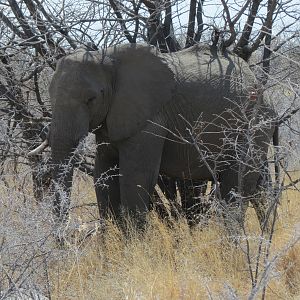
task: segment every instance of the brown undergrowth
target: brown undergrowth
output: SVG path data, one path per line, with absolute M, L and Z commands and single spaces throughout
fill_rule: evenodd
M 82 241 L 82 238 L 87 231 L 83 229 L 81 233 L 77 232 L 67 248 L 68 254 L 63 260 L 59 260 L 51 265 L 50 279 L 53 299 L 180 299 L 247 299 L 251 293 L 252 285 L 250 270 L 255 273 L 260 233 L 254 210 L 250 208 L 247 214 L 247 221 L 246 230 L 250 248 L 248 252 L 244 238 L 238 246 L 234 246 L 226 237 L 226 233 L 220 223 L 213 219 L 206 226 L 190 230 L 185 221 L 180 220 L 170 225 L 163 222 L 153 213 L 149 214 L 146 228 L 143 234 L 139 233 L 129 225 L 126 238 L 113 223 L 108 221 L 105 232 L 97 230 L 90 236 Z M 273 262 L 268 273 L 268 283 L 266 293 L 266 299 L 300 299 L 300 245 L 295 241 L 299 238 L 300 204 L 300 193 L 295 190 L 287 190 L 283 195 L 278 213 L 278 218 L 272 243 L 269 261 Z M 77 188 L 72 199 L 77 203 L 77 208 L 73 208 L 72 218 L 78 219 L 82 222 L 97 217 L 97 207 L 80 207 L 80 203 L 92 203 L 95 199 L 90 183 L 82 181 L 76 184 Z M 259 266 L 258 281 L 264 269 L 265 264 L 263 258 L 267 243 L 263 242 Z M 257 297 L 262 294 L 260 290 Z M 86 219 L 82 220 L 84 215 Z
M 256 269 L 258 251 L 261 237 L 258 222 L 252 207 L 247 211 L 246 234 L 237 246 L 227 239 L 222 223 L 215 218 L 211 219 L 207 225 L 190 230 L 184 219 L 168 224 L 160 220 L 154 212 L 149 213 L 146 229 L 143 233 L 136 231 L 129 223 L 126 237 L 111 221 L 107 222 L 105 231 L 100 227 L 95 226 L 98 214 L 92 180 L 83 176 L 77 176 L 73 189 L 70 227 L 66 233 L 67 241 L 63 248 L 59 248 L 52 239 L 53 225 L 51 218 L 51 204 L 49 199 L 42 204 L 35 204 L 30 192 L 32 190 L 28 180 L 21 181 L 23 186 L 19 186 L 20 180 L 13 181 L 9 176 L 6 183 L 0 185 L 1 242 L 0 253 L 0 263 L 5 273 L 0 272 L 0 291 L 10 285 L 13 278 L 14 286 L 40 286 L 44 295 L 50 294 L 52 299 L 175 299 L 248 299 L 251 292 Z M 300 299 L 300 244 L 296 242 L 300 235 L 300 192 L 294 189 L 283 192 L 269 258 L 267 265 L 264 259 L 267 242 L 263 241 L 260 254 L 257 282 L 260 282 L 264 270 L 264 266 L 268 265 L 266 299 Z M 254 299 L 260 299 L 261 289 Z M 246 239 L 250 247 L 247 251 Z M 24 284 L 29 277 L 31 282 Z

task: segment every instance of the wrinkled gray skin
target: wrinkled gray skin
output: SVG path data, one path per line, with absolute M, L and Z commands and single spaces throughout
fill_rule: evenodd
M 100 213 L 104 218 L 111 211 L 117 217 L 121 215 L 122 208 L 129 212 L 138 212 L 142 216 L 149 208 L 150 199 L 157 181 L 159 172 L 173 178 L 183 178 L 199 180 L 213 180 L 210 170 L 201 160 L 194 146 L 181 141 L 172 133 L 179 134 L 191 141 L 187 128 L 194 126 L 197 119 L 201 122 L 196 133 L 200 136 L 202 153 L 219 153 L 221 147 L 223 155 L 206 161 L 218 176 L 222 198 L 238 210 L 239 221 L 243 216 L 248 201 L 243 201 L 243 205 L 237 205 L 232 193 L 240 184 L 242 196 L 249 197 L 255 194 L 259 174 L 257 170 L 261 162 L 266 160 L 268 144 L 273 134 L 273 128 L 267 124 L 263 131 L 256 132 L 255 145 L 250 149 L 241 134 L 242 130 L 246 130 L 251 118 L 253 123 L 271 113 L 270 109 L 264 105 L 258 91 L 255 101 L 248 99 L 256 84 L 254 76 L 245 62 L 230 54 L 219 55 L 214 48 L 196 46 L 173 54 L 161 54 L 151 47 L 131 44 L 109 48 L 102 53 L 79 50 L 65 57 L 59 61 L 49 89 L 52 103 L 53 115 L 50 140 L 53 162 L 59 164 L 67 160 L 82 138 L 92 131 L 96 134 L 96 140 L 98 144 L 95 166 L 95 183 L 99 182 L 100 175 L 116 165 L 120 169 L 114 173 L 122 175 L 112 177 L 105 182 L 109 188 L 96 184 L 96 191 Z M 239 149 L 245 153 L 251 151 L 256 153 L 256 159 L 248 161 L 239 153 L 240 158 L 246 162 L 244 172 L 238 171 L 241 166 L 236 159 L 236 147 L 232 147 L 228 141 L 223 146 L 225 136 L 242 144 Z M 60 184 L 68 192 L 71 186 L 73 166 L 61 180 Z M 60 216 L 65 214 L 69 204 L 62 205 L 57 195 L 55 206 L 56 213 Z M 54 179 L 58 182 L 62 168 L 56 168 Z M 259 211 L 261 224 L 264 212 Z M 222 130 L 231 127 L 226 134 Z M 238 110 L 237 104 L 243 108 Z

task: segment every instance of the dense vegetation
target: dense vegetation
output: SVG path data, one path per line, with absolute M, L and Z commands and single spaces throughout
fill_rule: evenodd
M 221 5 L 209 0 L 123 0 L 80 0 L 74 1 L 0 0 L 0 233 L 0 300 L 14 293 L 37 292 L 58 299 L 110 298 L 115 299 L 167 299 L 246 298 L 264 297 L 289 299 L 299 296 L 300 281 L 299 272 L 300 264 L 297 225 L 299 221 L 299 172 L 291 172 L 300 168 L 299 121 L 299 86 L 300 82 L 299 63 L 300 53 L 299 32 L 300 6 L 297 1 L 256 0 L 242 1 L 221 1 Z M 270 155 L 270 173 L 276 179 L 265 195 L 279 208 L 278 219 L 270 236 L 260 232 L 251 213 L 239 246 L 234 248 L 228 242 L 216 216 L 206 226 L 190 231 L 183 219 L 169 228 L 154 215 L 149 216 L 149 223 L 144 236 L 140 236 L 131 227 L 128 241 L 112 223 L 105 234 L 96 225 L 99 218 L 89 178 L 92 168 L 94 143 L 89 141 L 76 178 L 80 182 L 73 188 L 71 219 L 63 234 L 66 240 L 65 248 L 59 249 L 52 236 L 58 230 L 51 217 L 51 194 L 48 189 L 51 184 L 50 150 L 38 156 L 27 157 L 27 153 L 45 139 L 51 118 L 51 109 L 47 90 L 57 59 L 80 47 L 96 50 L 118 44 L 137 42 L 149 43 L 163 52 L 175 52 L 201 42 L 216 46 L 222 52 L 230 50 L 248 62 L 265 89 L 265 98 L 277 109 L 280 128 L 280 146 L 275 149 L 276 156 Z M 274 162 L 280 166 L 280 172 L 274 170 Z

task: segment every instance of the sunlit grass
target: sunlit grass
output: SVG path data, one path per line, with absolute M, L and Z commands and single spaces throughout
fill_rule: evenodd
M 253 208 L 248 208 L 246 227 L 247 236 L 250 248 L 249 252 L 250 264 L 248 263 L 246 243 L 244 239 L 237 247 L 228 239 L 222 224 L 213 217 L 207 225 L 200 228 L 190 229 L 184 219 L 168 224 L 161 221 L 154 212 L 149 213 L 146 229 L 142 234 L 129 225 L 127 238 L 112 222 L 108 221 L 105 232 L 98 228 L 92 235 L 84 239 L 88 231 L 97 224 L 98 210 L 92 180 L 84 176 L 78 176 L 73 187 L 71 221 L 75 224 L 83 224 L 72 228 L 67 233 L 67 244 L 61 249 L 52 241 L 46 249 L 53 253 L 49 266 L 49 283 L 52 299 L 195 299 L 232 299 L 235 295 L 241 299 L 248 299 L 252 286 L 250 271 L 255 275 L 260 233 L 259 225 Z M 300 235 L 300 194 L 296 189 L 283 192 L 278 212 L 278 218 L 271 247 L 270 260 L 276 257 L 275 263 L 268 282 L 267 299 L 300 299 L 300 244 L 295 242 Z M 19 232 L 14 234 L 30 234 L 27 230 L 32 230 L 30 226 L 25 229 L 22 222 L 33 214 L 37 215 L 41 208 L 30 194 L 31 187 L 29 179 L 24 180 L 20 187 L 20 180 L 8 177 L 8 188 L 0 184 L 1 206 L 0 211 Z M 259 267 L 259 276 L 263 270 L 266 245 L 264 241 Z M 51 229 L 51 213 L 38 224 Z M 294 174 L 295 178 L 300 174 Z M 30 221 L 34 225 L 34 220 Z
M 226 237 L 226 233 L 221 225 L 212 219 L 208 225 L 201 229 L 190 230 L 185 221 L 180 219 L 171 226 L 161 222 L 154 213 L 150 213 L 146 229 L 142 234 L 129 227 L 130 236 L 125 238 L 122 233 L 112 222 L 108 222 L 105 233 L 99 231 L 94 236 L 90 237 L 83 242 L 76 243 L 76 239 L 69 245 L 67 258 L 54 264 L 51 268 L 52 299 L 209 299 L 231 299 L 234 295 L 246 300 L 251 290 L 250 270 L 246 254 L 246 243 L 242 242 L 240 246 L 234 246 Z M 298 191 L 290 190 L 284 192 L 279 209 L 278 220 L 271 248 L 270 260 L 278 254 L 274 270 L 270 274 L 270 279 L 267 290 L 267 299 L 297 299 L 300 295 L 300 244 L 293 243 L 299 232 L 300 210 L 300 195 Z M 258 248 L 259 226 L 253 209 L 249 208 L 247 215 L 247 231 L 250 247 L 251 267 L 254 272 Z M 74 200 L 78 203 L 88 203 L 96 201 L 90 183 L 82 182 L 78 186 Z M 89 217 L 97 217 L 97 207 L 89 207 Z M 73 209 L 73 218 L 81 217 L 82 209 Z

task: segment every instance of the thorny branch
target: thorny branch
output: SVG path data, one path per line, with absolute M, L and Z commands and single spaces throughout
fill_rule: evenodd
M 49 151 L 37 158 L 25 158 L 24 153 L 38 145 L 47 136 L 47 129 L 51 116 L 51 111 L 47 89 L 57 60 L 80 46 L 91 46 L 99 49 L 125 42 L 145 42 L 153 45 L 163 52 L 175 52 L 201 42 L 212 44 L 210 37 L 214 35 L 213 43 L 216 48 L 221 48 L 224 54 L 229 49 L 246 61 L 250 61 L 254 69 L 262 66 L 263 79 L 262 83 L 277 90 L 282 85 L 284 90 L 288 89 L 286 82 L 293 82 L 293 96 L 286 97 L 283 92 L 271 95 L 271 100 L 282 98 L 278 122 L 282 140 L 288 132 L 291 136 L 289 143 L 299 140 L 299 130 L 296 117 L 299 112 L 299 65 L 299 31 L 297 27 L 299 20 L 299 4 L 292 1 L 260 0 L 248 0 L 240 4 L 222 0 L 222 19 L 210 12 L 212 6 L 208 1 L 200 0 L 182 1 L 160 0 L 134 0 L 84 1 L 78 0 L 68 4 L 64 1 L 55 3 L 47 0 L 9 0 L 0 2 L 0 118 L 0 168 L 1 179 L 9 186 L 7 169 L 13 161 L 13 170 L 19 170 L 26 165 L 30 167 L 30 174 L 35 185 L 37 199 L 46 197 L 49 184 Z M 269 249 L 264 253 L 262 243 L 255 260 L 256 266 L 252 268 L 253 258 L 247 245 L 246 253 L 253 285 L 250 297 L 255 297 L 262 286 L 266 286 L 268 272 L 273 261 L 269 262 Z M 184 143 L 192 143 L 200 154 L 200 159 L 209 169 L 215 182 L 215 197 L 221 199 L 217 175 L 213 167 L 208 164 L 205 146 L 201 144 L 201 134 L 191 130 L 187 139 L 177 132 L 173 133 L 173 141 Z M 24 283 L 33 274 L 24 272 L 15 273 L 8 269 L 9 265 L 2 269 L 11 289 L 20 288 L 13 283 Z M 297 189 L 300 179 L 290 177 L 286 164 L 281 166 L 289 181 L 282 187 L 279 175 L 273 188 L 278 192 L 293 187 Z M 91 151 L 77 167 L 92 176 L 94 155 Z M 27 269 L 31 269 L 33 260 L 29 260 L 23 264 Z M 266 265 L 260 270 L 258 265 L 264 257 Z M 3 238 L 0 249 L 1 254 L 7 241 Z M 100 184 L 106 184 L 104 175 Z M 299 157 L 299 153 L 295 152 L 294 157 Z M 39 252 L 32 251 L 33 257 Z M 271 164 L 277 159 L 270 160 Z

